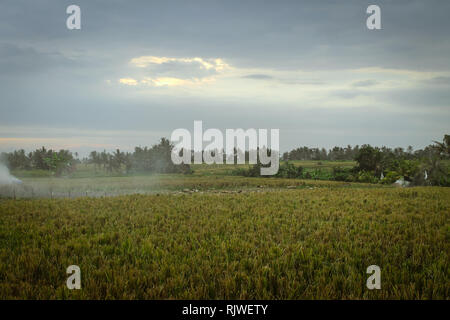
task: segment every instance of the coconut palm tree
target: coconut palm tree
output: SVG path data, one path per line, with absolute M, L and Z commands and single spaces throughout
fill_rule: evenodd
M 449 157 L 450 155 L 450 135 L 446 135 L 448 134 L 444 135 L 443 142 L 441 143 L 442 142 L 432 141 L 435 143 L 434 147 L 439 153 L 441 155 L 445 157 Z

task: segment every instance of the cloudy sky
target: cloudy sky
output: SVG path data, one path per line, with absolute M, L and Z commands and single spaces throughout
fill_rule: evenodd
M 363 144 L 424 147 L 450 131 L 450 1 L 260 1 L 233 0 L 149 1 L 81 1 L 0 1 L 0 150 L 29 149 L 40 147 L 66 148 L 84 153 L 90 150 L 132 149 L 136 145 L 151 145 L 177 128 L 193 129 L 193 120 L 203 120 L 203 128 L 279 128 L 281 151 L 304 145 L 326 147 Z M 371 3 L 381 6 L 382 30 L 368 30 L 366 9 Z M 66 9 L 71 3 L 81 6 L 81 30 L 68 30 Z

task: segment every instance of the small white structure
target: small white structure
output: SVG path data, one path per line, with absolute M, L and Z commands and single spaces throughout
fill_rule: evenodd
M 410 184 L 410 182 L 405 180 L 404 179 L 402 176 L 401 178 L 396 181 L 395 181 L 394 185 L 396 185 L 402 187 L 408 187 Z
M 424 176 L 424 180 L 427 180 L 428 176 L 427 172 L 425 169 Z

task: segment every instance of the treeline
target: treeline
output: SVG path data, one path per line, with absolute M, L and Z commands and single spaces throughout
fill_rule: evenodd
M 102 169 L 108 172 L 118 172 L 124 170 L 127 174 L 131 172 L 165 173 L 182 173 L 187 174 L 192 173 L 191 167 L 187 164 L 174 165 L 171 159 L 171 157 L 173 146 L 167 138 L 161 138 L 160 143 L 152 146 L 153 147 L 135 147 L 134 152 L 122 152 L 118 149 L 113 153 L 92 151 L 87 159 L 84 159 L 85 162 L 93 164 L 96 171 L 97 170 Z
M 282 156 L 282 160 L 287 161 L 292 160 L 333 161 L 347 161 L 354 160 L 359 153 L 361 147 L 357 145 L 353 147 L 349 145 L 344 148 L 335 146 L 335 147 L 329 150 L 316 148 L 302 147 L 294 149 L 289 152 L 285 152 Z M 428 157 L 434 153 L 435 151 L 433 146 L 427 146 L 426 148 L 417 150 L 414 151 L 412 146 L 408 146 L 406 150 L 400 147 L 392 149 L 385 147 L 379 148 L 383 153 L 390 154 L 397 158 L 413 160 L 414 159 Z
M 381 183 L 391 183 L 401 180 L 408 184 L 450 186 L 450 178 L 449 169 L 442 160 L 450 160 L 450 135 L 445 135 L 442 142 L 436 142 L 423 149 L 414 151 L 412 147 L 405 149 L 401 148 L 373 147 L 369 145 L 342 148 L 338 147 L 328 150 L 324 149 L 303 147 L 284 153 L 282 157 L 282 162 L 276 177 L 335 180 L 339 181 Z M 127 173 L 137 172 L 160 173 L 193 173 L 189 164 L 174 165 L 171 159 L 173 146 L 167 138 L 161 138 L 160 142 L 150 147 L 136 147 L 134 152 L 123 152 L 118 149 L 113 153 L 92 151 L 88 158 L 83 159 L 83 162 L 93 164 L 95 170 L 103 170 L 110 173 Z M 30 153 L 20 150 L 9 153 L 1 153 L 1 161 L 6 163 L 10 170 L 30 170 L 35 169 L 52 171 L 57 176 L 75 171 L 77 164 L 81 162 L 78 158 L 77 153 L 73 154 L 68 150 L 62 150 L 56 151 L 43 147 Z M 293 165 L 290 160 L 312 160 L 320 162 L 326 160 L 355 160 L 358 165 L 352 168 L 335 167 L 331 170 L 324 170 L 320 168 L 309 170 Z M 262 164 L 258 163 L 247 169 L 236 169 L 234 174 L 254 177 L 260 175 Z M 217 151 L 224 160 L 228 157 L 232 157 L 235 162 L 239 156 L 248 159 L 249 153 L 234 148 L 233 154 L 227 155 L 222 151 Z M 195 153 L 191 150 L 191 160 Z
M 1 153 L 0 160 L 6 164 L 10 170 L 27 170 L 36 169 L 53 171 L 56 175 L 60 175 L 65 172 L 73 172 L 76 168 L 76 164 L 78 161 L 69 150 L 62 150 L 56 151 L 43 147 L 32 152 L 26 153 L 23 149 L 14 151 L 10 153 Z
M 171 154 L 173 146 L 168 139 L 162 138 L 159 143 L 150 147 L 136 147 L 134 152 L 121 152 L 118 148 L 114 153 L 92 151 L 88 158 L 83 159 L 83 162 L 90 163 L 94 165 L 95 170 L 103 170 L 110 173 L 125 173 L 138 172 L 161 173 L 192 173 L 190 166 L 186 164 L 174 165 L 171 160 Z M 30 170 L 34 169 L 51 171 L 57 176 L 75 171 L 76 165 L 82 162 L 77 158 L 78 154 L 73 154 L 67 150 L 62 150 L 56 151 L 43 147 L 27 154 L 23 149 L 8 153 L 1 153 L 1 161 L 6 163 L 10 170 Z
M 338 181 L 357 182 L 380 183 L 389 184 L 397 182 L 403 185 L 425 185 L 450 186 L 450 176 L 449 167 L 442 160 L 450 160 L 450 135 L 445 135 L 442 142 L 437 142 L 421 150 L 413 151 L 411 146 L 405 151 L 401 148 L 373 147 L 369 145 L 341 148 L 336 147 L 328 152 L 324 149 L 320 151 L 316 148 L 310 149 L 306 147 L 296 149 L 283 155 L 283 160 L 275 177 L 309 179 L 334 180 Z M 334 167 L 330 170 L 319 168 L 307 170 L 300 166 L 296 166 L 288 160 L 355 160 L 358 165 L 352 168 Z M 261 163 L 257 163 L 248 169 L 238 169 L 234 171 L 235 174 L 252 177 L 260 176 Z

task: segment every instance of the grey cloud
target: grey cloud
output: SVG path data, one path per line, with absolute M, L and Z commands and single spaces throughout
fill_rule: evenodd
M 330 95 L 337 97 L 345 99 L 353 99 L 359 96 L 363 95 L 367 95 L 370 93 L 357 90 L 336 90 Z
M 450 91 L 445 87 L 437 87 L 429 88 L 415 87 L 417 88 L 391 90 L 378 94 L 376 97 L 390 103 L 399 108 L 403 108 L 407 110 L 414 111 L 419 109 L 432 113 L 434 109 L 439 110 L 444 110 L 447 118 L 450 118 Z
M 260 80 L 273 80 L 284 84 L 297 85 L 321 85 L 325 84 L 325 82 L 313 79 L 302 79 L 296 78 L 276 77 L 265 74 L 249 74 L 241 77 L 245 79 Z
M 370 87 L 375 85 L 379 83 L 378 82 L 374 80 L 362 80 L 360 81 L 354 82 L 352 85 L 355 87 Z
M 68 48 L 86 48 L 93 51 L 135 54 L 142 54 L 142 50 L 151 51 L 155 55 L 224 57 L 234 66 L 267 67 L 281 69 L 321 70 L 375 66 L 419 70 L 450 70 L 449 62 L 444 53 L 450 50 L 448 13 L 450 9 L 450 2 L 434 0 L 426 1 L 395 1 L 379 0 L 377 4 L 382 8 L 382 31 L 368 31 L 365 25 L 366 9 L 371 2 L 355 0 L 341 1 L 283 1 L 263 2 L 254 0 L 244 1 L 233 0 L 227 1 L 135 1 L 126 3 L 115 1 L 105 3 L 82 0 L 76 1 L 82 9 L 82 30 L 75 32 L 68 31 L 65 27 L 65 6 L 71 3 L 67 1 L 28 1 L 18 0 L 4 3 L 0 12 L 0 38 L 12 41 L 31 41 Z
M 286 78 L 282 78 L 284 79 L 279 79 L 279 81 L 286 84 L 297 85 L 322 85 L 326 84 L 326 82 L 318 80 L 310 79 L 298 79 Z
M 1 75 L 13 73 L 17 75 L 23 74 L 27 74 L 38 71 L 47 70 L 54 68 L 58 68 L 62 66 L 67 67 L 76 67 L 78 63 L 64 56 L 60 53 L 56 51 L 41 52 L 30 46 L 20 46 L 9 43 L 0 44 L 0 63 Z
M 443 85 L 447 86 L 450 85 L 450 77 L 439 76 L 428 80 L 423 81 L 428 84 L 437 85 Z
M 273 79 L 273 77 L 269 75 L 263 74 L 251 74 L 247 75 L 241 77 L 243 78 L 249 79 L 262 80 L 268 80 Z

